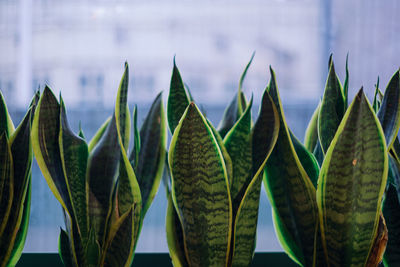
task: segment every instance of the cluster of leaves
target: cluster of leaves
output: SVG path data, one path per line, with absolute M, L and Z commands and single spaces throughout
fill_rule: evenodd
M 137 127 L 137 116 L 136 107 L 133 113 L 134 121 L 134 148 L 128 158 L 128 151 L 131 125 L 129 109 L 127 103 L 128 81 L 128 65 L 126 64 L 124 73 L 120 83 L 114 113 L 101 127 L 88 144 L 81 129 L 78 135 L 74 134 L 68 123 L 65 106 L 60 95 L 60 104 L 49 88 L 45 88 L 39 101 L 32 125 L 32 142 L 35 155 L 40 168 L 51 190 L 63 207 L 66 230 L 61 229 L 59 240 L 59 251 L 65 266 L 131 266 L 143 219 L 158 189 L 163 171 L 165 158 L 166 132 L 166 123 L 161 94 L 154 101 L 140 131 Z
M 0 266 L 15 266 L 21 256 L 27 234 L 29 220 L 31 197 L 31 168 L 33 155 L 30 137 L 32 119 L 39 96 L 39 92 L 37 92 L 31 102 L 28 110 L 19 126 L 15 129 L 7 109 L 5 100 L 0 92 Z
M 395 155 L 394 145 L 399 127 L 399 107 L 400 101 L 399 72 L 395 72 L 383 96 L 378 89 L 372 107 L 361 89 L 348 108 L 348 71 L 346 59 L 346 78 L 343 88 L 336 74 L 333 62 L 330 58 L 329 65 L 329 72 L 323 97 L 321 102 L 314 113 L 307 129 L 304 144 L 298 141 L 287 127 L 281 107 L 277 105 L 280 115 L 281 127 L 276 145 L 266 165 L 264 176 L 265 187 L 272 206 L 274 223 L 278 237 L 287 254 L 301 266 L 376 266 L 381 262 L 388 238 L 389 227 L 389 244 L 393 241 L 393 250 L 398 250 L 394 243 L 398 243 L 398 236 L 391 234 L 390 226 L 394 228 L 396 224 L 393 205 L 400 205 L 391 198 L 398 196 L 388 182 L 389 189 L 385 195 L 386 182 L 391 172 L 388 165 L 390 154 Z M 387 227 L 382 212 L 382 205 L 387 208 L 391 225 Z M 270 87 L 277 89 L 275 78 L 272 73 Z M 390 257 L 389 246 L 385 257 L 385 264 Z M 390 200 L 382 202 L 382 198 L 388 199 L 390 195 Z
M 263 169 L 277 139 L 279 123 L 277 110 L 269 93 L 265 91 L 262 100 L 259 116 L 256 122 L 252 127 L 251 113 L 252 101 L 247 102 L 241 89 L 243 81 L 251 60 L 242 75 L 238 92 L 226 110 L 218 131 L 197 107 L 183 81 L 175 63 L 172 75 L 167 107 L 168 121 L 172 136 L 168 158 L 171 180 L 167 182 L 168 204 L 166 224 L 168 245 L 174 266 L 247 266 L 251 263 L 255 248 L 259 201 Z

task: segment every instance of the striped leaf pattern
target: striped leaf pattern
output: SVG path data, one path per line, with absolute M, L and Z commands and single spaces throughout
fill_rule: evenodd
M 0 91 L 0 194 L 0 266 L 15 266 L 21 256 L 27 234 L 29 220 L 31 197 L 31 177 L 32 153 L 31 138 L 30 140 L 32 118 L 38 101 L 38 92 L 34 96 L 28 110 L 21 122 L 15 130 L 7 109 L 4 99 Z
M 267 90 L 265 90 L 263 96 L 259 116 L 252 130 L 252 167 L 250 184 L 246 187 L 244 195 L 241 200 L 234 222 L 234 235 L 232 257 L 232 266 L 250 266 L 254 253 L 256 242 L 256 235 L 260 194 L 261 188 L 263 170 L 269 156 L 277 140 L 279 128 L 279 119 L 277 110 Z M 247 110 L 243 113 L 246 114 Z
M 323 244 L 328 264 L 334 266 L 364 266 L 367 262 L 377 232 L 379 220 L 381 201 L 386 182 L 388 167 L 388 161 L 384 136 L 380 124 L 362 90 L 360 90 L 347 111 L 328 150 L 321 169 L 317 193 L 317 199 Z
M 222 154 L 211 131 L 205 119 L 195 104 L 191 103 L 187 108 L 178 126 L 175 131 L 171 142 L 169 154 L 169 163 L 171 171 L 173 201 L 183 228 L 184 244 L 187 260 L 190 266 L 227 266 L 228 260 L 231 235 L 232 211 L 227 174 Z
M 33 120 L 32 133 L 33 148 L 40 168 L 50 188 L 63 207 L 65 226 L 65 230 L 61 230 L 59 242 L 60 256 L 66 266 L 130 266 L 139 235 L 142 218 L 142 198 L 141 193 L 134 169 L 128 157 L 128 151 L 130 135 L 130 116 L 127 100 L 129 67 L 125 63 L 125 69 L 119 87 L 113 116 L 106 120 L 97 132 L 88 145 L 81 130 L 79 136 L 73 133 L 68 124 L 65 105 L 61 97 L 59 104 L 49 87 L 45 88 L 39 101 L 38 107 Z M 157 190 L 164 163 L 165 151 L 165 120 L 162 104 L 158 95 L 155 110 L 149 114 L 149 122 L 147 126 L 145 121 L 142 148 L 143 153 L 138 155 L 144 159 L 138 159 L 141 167 L 140 174 L 150 180 L 144 191 L 149 191 L 146 207 L 149 207 L 152 198 Z M 153 154 L 146 155 L 146 151 L 151 149 Z
M 277 107 L 280 123 L 279 135 L 275 146 L 266 164 L 265 187 L 273 210 L 275 227 L 280 241 L 283 247 L 290 257 L 303 266 L 310 266 L 313 262 L 314 241 L 316 222 L 317 224 L 317 208 L 315 196 L 315 189 L 311 181 L 303 167 L 295 151 L 284 116 L 276 83 L 275 74 L 271 68 L 271 79 L 267 89 Z
M 325 154 L 333 138 L 342 119 L 345 109 L 343 90 L 339 80 L 336 74 L 334 65 L 332 60 L 330 64 L 329 72 L 323 97 L 320 108 L 318 119 L 318 135 L 322 150 Z

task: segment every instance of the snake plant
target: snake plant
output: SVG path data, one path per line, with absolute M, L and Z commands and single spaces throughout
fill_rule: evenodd
M 346 80 L 343 88 L 336 74 L 333 62 L 330 58 L 328 78 L 322 100 L 314 113 L 307 129 L 304 145 L 292 134 L 286 123 L 277 88 L 275 74 L 271 70 L 270 93 L 278 109 L 281 127 L 276 145 L 266 165 L 264 176 L 265 187 L 271 203 L 275 228 L 282 246 L 288 255 L 301 266 L 377 266 L 382 259 L 387 240 L 387 230 L 381 209 L 388 173 L 388 149 L 392 141 L 384 137 L 396 136 L 398 129 L 394 122 L 382 123 L 381 115 L 377 115 L 361 89 L 349 106 L 347 105 L 348 83 L 348 71 L 346 59 Z
M 171 177 L 166 223 L 168 244 L 172 261 L 174 266 L 249 266 L 254 254 L 260 192 L 262 180 L 262 171 L 276 141 L 279 125 L 277 110 L 268 91 L 264 91 L 259 116 L 253 127 L 251 117 L 252 100 L 247 102 L 241 90 L 242 81 L 249 65 L 242 76 L 238 92 L 226 112 L 219 133 L 196 105 L 184 84 L 178 69 L 174 63 L 168 102 L 168 121 L 170 129 L 173 134 L 170 146 L 168 159 Z
M 128 154 L 131 124 L 129 110 L 127 103 L 128 83 L 128 66 L 127 63 L 119 86 L 117 98 L 113 115 L 102 126 L 88 144 L 81 130 L 78 136 L 72 132 L 67 120 L 65 105 L 61 97 L 59 103 L 49 88 L 45 88 L 39 101 L 33 122 L 32 137 L 33 149 L 40 168 L 51 190 L 63 207 L 65 223 L 65 230 L 61 229 L 59 240 L 59 252 L 65 266 L 130 266 L 132 262 L 144 216 L 158 188 L 164 166 L 166 135 L 166 124 L 161 95 L 155 99 L 139 133 L 137 126 L 137 118 L 136 107 L 134 113 L 134 148 L 129 156 Z
M 0 168 L 1 172 L 0 179 L 0 266 L 15 266 L 21 256 L 27 234 L 29 220 L 31 197 L 31 181 L 32 147 L 30 138 L 31 126 L 33 116 L 39 96 L 39 92 L 37 92 L 32 100 L 28 110 L 18 127 L 15 129 L 7 109 L 4 99 L 0 91 Z

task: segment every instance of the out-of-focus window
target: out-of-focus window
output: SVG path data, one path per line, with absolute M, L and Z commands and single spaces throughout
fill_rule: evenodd
M 174 55 L 184 80 L 189 86 L 196 101 L 203 105 L 211 121 L 218 124 L 224 109 L 237 89 L 240 74 L 255 50 L 256 55 L 244 84 L 246 97 L 255 96 L 254 114 L 257 114 L 260 97 L 269 79 L 268 66 L 272 66 L 276 72 L 281 96 L 289 126 L 301 140 L 309 119 L 321 96 L 325 83 L 329 54 L 333 52 L 337 70 L 342 81 L 344 77 L 345 56 L 349 51 L 350 89 L 351 97 L 363 84 L 367 93 L 371 98 L 377 75 L 381 76 L 381 84 L 385 84 L 400 64 L 400 25 L 398 21 L 400 6 L 397 0 L 378 1 L 366 0 L 347 1 L 343 0 L 235 0 L 200 1 L 164 0 L 134 1 L 73 0 L 1 0 L 0 5 L 0 88 L 5 97 L 14 120 L 20 120 L 34 90 L 48 84 L 57 95 L 61 91 L 67 107 L 70 124 L 76 131 L 80 121 L 88 139 L 112 111 L 125 60 L 130 64 L 130 82 L 129 105 L 139 105 L 139 123 L 143 120 L 151 102 L 158 92 L 163 90 L 165 98 L 168 91 Z M 33 178 L 31 220 L 25 251 L 56 251 L 59 227 L 63 225 L 61 207 L 51 193 L 36 164 L 33 165 Z M 161 184 L 159 192 L 145 219 L 137 251 L 167 251 L 164 226 L 166 205 L 165 194 Z M 281 250 L 273 229 L 269 203 L 263 190 L 260 203 L 257 251 Z

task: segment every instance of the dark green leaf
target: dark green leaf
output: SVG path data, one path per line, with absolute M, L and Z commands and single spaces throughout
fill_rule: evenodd
M 330 66 L 329 72 L 321 105 L 318 120 L 318 135 L 322 150 L 325 154 L 331 142 L 342 119 L 345 110 L 345 106 L 343 92 L 340 82 L 335 72 L 333 61 Z
M 346 59 L 346 65 L 345 70 L 346 74 L 343 89 L 344 101 L 345 109 L 346 111 L 348 104 L 348 95 L 349 79 L 348 62 L 348 56 L 349 54 L 347 52 Z
M 8 139 L 9 137 L 14 130 L 14 126 L 11 119 L 7 109 L 6 103 L 2 94 L 0 90 L 0 133 L 1 135 L 4 131 Z
M 60 228 L 60 233 L 58 242 L 58 246 L 59 254 L 64 265 L 64 266 L 69 267 L 73 267 L 71 266 L 77 267 L 77 265 L 73 263 L 73 257 L 71 253 L 71 250 L 69 238 L 67 232 Z
M 232 252 L 232 266 L 249 266 L 252 260 L 256 243 L 256 233 L 258 216 L 259 202 L 261 186 L 263 170 L 269 156 L 277 140 L 279 128 L 279 116 L 273 101 L 265 89 L 260 110 L 260 114 L 252 131 L 252 149 L 253 169 L 251 173 L 251 181 L 245 192 L 238 209 L 234 225 L 234 238 Z
M 172 195 L 183 229 L 187 260 L 190 266 L 225 266 L 228 260 L 231 235 L 232 217 L 232 208 L 230 199 L 228 178 L 222 154 L 217 144 L 214 136 L 205 119 L 194 103 L 190 103 L 172 137 L 169 155 L 169 161 L 172 177 Z
M 315 196 L 315 189 L 310 179 L 302 166 L 294 148 L 285 119 L 276 83 L 275 74 L 271 68 L 271 79 L 267 89 L 277 108 L 279 116 L 280 124 L 278 139 L 274 148 L 267 162 L 265 170 L 265 186 L 273 211 L 276 231 L 279 239 L 283 247 L 290 257 L 304 266 L 309 266 L 313 264 L 313 259 L 315 232 L 318 214 Z
M 13 197 L 13 179 L 14 173 L 13 161 L 10 147 L 8 143 L 8 139 L 4 131 L 0 136 L 0 219 L 1 217 L 0 226 L 0 236 L 2 240 L 3 240 L 3 233 L 6 228 L 11 208 Z M 2 241 L 1 246 L 9 244 L 2 243 L 5 241 Z M 1 254 L 3 249 L 0 247 L 0 254 Z
M 373 104 L 373 109 L 375 112 L 376 114 L 379 110 L 380 106 L 383 99 L 383 93 L 380 91 L 379 86 L 379 76 L 378 76 L 376 85 L 375 86 L 375 90 Z
M 150 110 L 145 119 L 140 131 L 140 149 L 137 168 L 135 170 L 142 197 L 142 201 L 143 205 L 142 210 L 142 217 L 143 219 L 154 198 L 158 190 L 164 168 L 167 132 L 166 123 L 162 99 L 162 94 L 160 93 L 156 98 L 151 106 Z
M 388 187 L 384 201 L 382 210 L 385 218 L 389 234 L 388 241 L 385 254 L 384 255 L 384 259 L 385 266 L 400 266 L 400 212 L 399 214 L 400 207 L 398 193 L 395 186 L 388 182 Z
M 382 196 L 385 188 L 388 168 L 388 157 L 383 133 L 376 116 L 362 90 L 360 90 L 347 111 L 330 146 L 321 169 L 317 192 L 317 197 L 323 245 L 328 262 L 331 266 L 364 266 L 368 259 L 372 245 L 376 236 L 379 222 Z
M 396 137 L 399 130 L 400 124 L 400 74 L 398 69 L 392 77 L 387 86 L 381 105 L 377 114 L 382 126 L 384 132 L 387 145 L 388 149 L 390 149 Z
M 175 58 L 174 63 L 173 71 L 171 79 L 170 88 L 167 104 L 167 111 L 168 123 L 170 131 L 173 135 L 173 133 L 181 118 L 184 112 L 189 104 L 190 98 L 186 90 L 180 74 L 178 69 L 175 63 Z
M 135 170 L 137 169 L 139 158 L 139 154 L 141 147 L 140 148 L 141 143 L 139 129 L 137 123 L 137 107 L 135 104 L 132 115 L 133 117 L 133 134 L 134 144 L 133 149 L 129 158 L 130 161 Z

